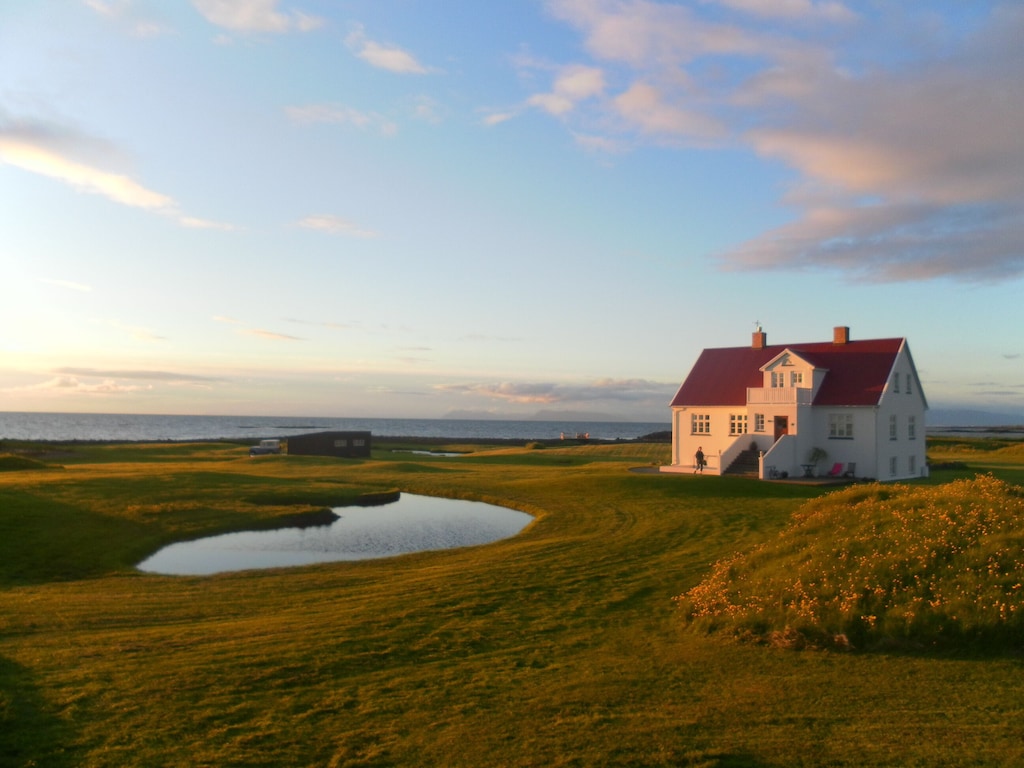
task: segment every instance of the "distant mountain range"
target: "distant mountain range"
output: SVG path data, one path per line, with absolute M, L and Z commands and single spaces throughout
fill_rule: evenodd
M 926 413 L 926 422 L 929 427 L 952 426 L 964 427 L 971 426 L 1019 426 L 1024 425 L 1024 412 L 994 411 L 963 408 L 933 408 Z

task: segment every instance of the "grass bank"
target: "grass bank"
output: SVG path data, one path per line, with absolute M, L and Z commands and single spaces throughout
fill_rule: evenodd
M 57 766 L 502 765 L 798 766 L 803 765 L 1006 765 L 1024 762 L 1024 679 L 1019 658 L 945 655 L 787 653 L 688 633 L 672 597 L 699 584 L 715 561 L 771 540 L 788 525 L 793 511 L 822 492 L 813 488 L 724 478 L 639 474 L 628 470 L 668 460 L 668 446 L 639 444 L 528 448 L 492 447 L 454 458 L 396 454 L 381 443 L 369 460 L 343 461 L 306 457 L 249 457 L 240 445 L 83 446 L 46 460 L 63 468 L 0 471 L 0 764 Z M 200 577 L 162 577 L 135 572 L 133 565 L 167 541 L 260 524 L 373 492 L 394 490 L 490 501 L 530 512 L 536 520 L 518 537 L 482 547 L 380 560 Z M 981 469 L 1019 483 L 1024 461 L 1006 457 L 949 456 L 959 468 L 936 473 L 933 484 Z

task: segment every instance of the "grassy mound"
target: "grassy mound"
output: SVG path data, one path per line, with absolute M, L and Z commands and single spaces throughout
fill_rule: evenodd
M 988 475 L 937 486 L 874 485 L 852 487 L 806 503 L 779 537 L 747 553 L 738 553 L 715 564 L 703 582 L 676 598 L 693 627 L 791 647 L 832 645 L 845 648 L 969 646 L 981 650 L 1021 650 L 1024 641 L 1024 491 Z
M 43 469 L 49 469 L 53 468 L 52 466 L 40 461 L 27 457 L 11 454 L 0 454 L 0 471 L 17 471 Z

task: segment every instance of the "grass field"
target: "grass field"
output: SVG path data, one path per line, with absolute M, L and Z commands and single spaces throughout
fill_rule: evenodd
M 668 461 L 667 445 L 631 444 L 540 449 L 457 446 L 474 453 L 453 459 L 390 453 L 382 443 L 369 461 L 275 456 L 248 459 L 246 447 L 213 443 L 74 447 L 0 461 L 0 764 L 7 766 L 598 766 L 1003 766 L 1024 764 L 1024 663 L 1015 655 L 799 652 L 725 641 L 687 629 L 673 598 L 698 584 L 715 561 L 775 538 L 800 506 L 828 489 L 727 478 L 640 474 L 629 469 Z M 535 522 L 516 538 L 481 547 L 388 559 L 201 577 L 165 577 L 138 573 L 132 566 L 166 542 L 244 527 L 265 526 L 295 514 L 395 490 L 501 503 L 534 514 Z M 1015 484 L 1024 484 L 1024 447 L 935 440 L 929 460 L 943 465 L 928 485 L 989 473 Z

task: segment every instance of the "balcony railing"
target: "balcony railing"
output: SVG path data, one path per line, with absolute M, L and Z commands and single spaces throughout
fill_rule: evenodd
M 798 387 L 773 387 L 769 388 L 747 388 L 747 405 L 811 405 L 813 393 L 811 389 Z

